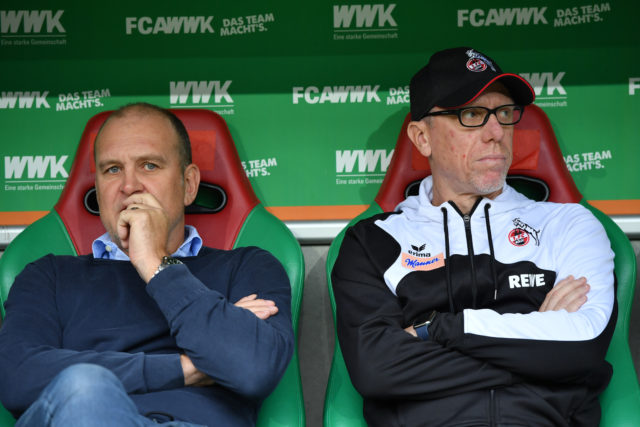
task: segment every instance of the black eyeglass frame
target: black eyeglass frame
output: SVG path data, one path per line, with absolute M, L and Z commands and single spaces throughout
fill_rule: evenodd
M 479 106 L 465 107 L 457 109 L 439 111 L 427 113 L 424 117 L 432 116 L 451 115 L 457 115 L 460 124 L 465 127 L 473 128 L 482 127 L 488 122 L 490 115 L 495 115 L 498 122 L 502 125 L 506 125 L 508 126 L 517 124 L 521 120 L 525 110 L 525 105 L 513 104 L 505 104 L 492 109 Z M 467 125 L 462 122 L 462 112 L 470 109 L 480 109 L 487 112 L 481 124 L 477 125 Z M 520 116 L 514 123 L 502 123 L 497 115 L 497 111 L 505 107 L 515 107 L 514 110 L 520 109 Z

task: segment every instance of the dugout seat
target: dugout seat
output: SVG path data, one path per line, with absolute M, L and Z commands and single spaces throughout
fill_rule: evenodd
M 301 249 L 294 236 L 281 221 L 266 211 L 254 193 L 241 163 L 226 122 L 216 113 L 206 110 L 182 110 L 172 110 L 185 124 L 192 144 L 193 160 L 201 169 L 201 183 L 195 202 L 185 209 L 187 224 L 196 226 L 206 246 L 225 249 L 247 246 L 257 246 L 269 251 L 282 263 L 290 279 L 292 292 L 291 304 L 293 325 L 296 336 L 301 303 L 304 274 L 304 262 Z M 112 112 L 103 112 L 90 119 L 82 135 L 68 180 L 54 209 L 44 217 L 27 227 L 8 247 L 0 260 L 0 303 L 5 301 L 15 276 L 30 262 L 48 253 L 74 255 L 91 253 L 92 240 L 105 232 L 99 217 L 94 185 L 93 141 L 101 125 Z M 292 426 L 302 427 L 306 424 L 300 376 L 297 345 L 292 359 L 278 387 L 264 402 L 260 411 L 257 425 L 261 427 Z M 0 405 L 0 427 L 13 426 L 13 418 Z M 4 308 L 1 304 L 1 313 L 4 317 Z
M 601 397 L 602 415 L 601 426 L 611 427 L 640 426 L 640 389 L 628 342 L 630 315 L 636 281 L 636 263 L 635 254 L 627 237 L 610 218 L 587 203 L 578 190 L 566 166 L 552 127 L 545 113 L 537 105 L 526 106 L 525 114 L 514 130 L 514 159 L 507 178 L 508 183 L 519 191 L 531 198 L 542 201 L 579 203 L 591 210 L 605 228 L 615 254 L 615 272 L 618 282 L 617 292 L 618 316 L 616 328 L 607 355 L 607 360 L 613 365 L 614 373 L 610 384 Z M 390 211 L 409 195 L 417 194 L 419 181 L 430 174 L 428 160 L 418 152 L 408 137 L 406 131 L 410 118 L 408 114 L 401 129 L 392 159 L 383 182 L 375 199 L 368 209 L 350 222 L 347 227 L 378 213 Z M 334 354 L 325 397 L 324 427 L 345 427 L 366 426 L 362 413 L 363 407 L 362 399 L 351 383 L 336 335 Z M 328 252 L 326 270 L 335 325 L 335 303 L 331 281 L 331 274 L 346 228 L 333 241 Z

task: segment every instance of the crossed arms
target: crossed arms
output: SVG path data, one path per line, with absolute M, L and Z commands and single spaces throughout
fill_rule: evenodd
M 54 376 L 67 366 L 82 362 L 99 364 L 112 370 L 122 381 L 128 393 L 146 393 L 190 386 L 218 385 L 250 399 L 262 399 L 274 389 L 287 366 L 293 350 L 293 334 L 291 325 L 289 281 L 281 265 L 267 252 L 254 248 L 244 248 L 230 252 L 206 250 L 205 254 L 192 260 L 190 265 L 176 265 L 162 271 L 145 284 L 127 262 L 94 260 L 87 257 L 45 257 L 28 266 L 16 279 L 6 306 L 7 314 L 0 336 L 0 400 L 15 414 L 24 411 Z M 119 341 L 110 348 L 110 342 L 100 342 L 99 336 L 109 329 L 96 329 L 88 325 L 66 323 L 71 313 L 60 311 L 68 303 L 75 307 L 99 307 L 108 304 L 104 298 L 114 285 L 130 299 L 106 307 L 114 312 L 111 317 L 128 316 L 130 311 L 141 310 L 130 315 L 151 331 L 147 342 L 127 342 L 114 331 L 105 337 Z M 87 329 L 83 343 L 70 342 L 70 329 L 83 329 Z M 96 274 L 109 278 L 98 284 L 92 282 Z M 128 236 L 130 241 L 135 235 L 133 225 Z M 135 214 L 144 213 L 143 208 L 133 210 Z M 197 274 L 191 271 L 191 264 L 196 266 Z M 137 258 L 129 246 L 132 260 Z
M 540 306 L 527 313 L 501 313 L 487 309 L 466 309 L 457 313 L 440 313 L 430 328 L 430 341 L 421 341 L 412 334 L 411 319 L 405 317 L 400 299 L 390 291 L 384 280 L 384 267 L 376 257 L 374 244 L 367 237 L 375 225 L 356 225 L 346 233 L 332 276 L 333 287 L 336 299 L 338 337 L 353 384 L 364 397 L 375 399 L 396 398 L 427 399 L 530 381 L 571 382 L 580 381 L 593 369 L 602 365 L 616 319 L 613 291 L 613 257 L 605 232 L 593 216 L 572 213 L 571 226 L 566 238 L 557 241 L 555 258 L 559 267 L 556 272 L 559 279 Z M 579 272 L 584 276 L 577 279 L 571 275 Z M 424 306 L 424 311 L 436 308 Z

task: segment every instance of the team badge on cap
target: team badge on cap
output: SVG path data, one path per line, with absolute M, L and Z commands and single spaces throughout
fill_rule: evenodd
M 465 52 L 469 59 L 466 64 L 467 69 L 473 72 L 480 72 L 485 71 L 489 67 L 495 72 L 496 70 L 492 62 L 485 56 L 478 52 L 473 49 L 470 49 Z
M 467 61 L 466 65 L 467 69 L 473 72 L 481 72 L 486 70 L 487 68 L 487 64 L 482 60 L 478 58 L 472 58 Z

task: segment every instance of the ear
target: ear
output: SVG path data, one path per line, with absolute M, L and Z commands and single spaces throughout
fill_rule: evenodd
M 407 128 L 407 132 L 408 136 L 414 145 L 421 154 L 426 157 L 429 157 L 431 155 L 430 132 L 429 134 L 430 129 L 426 122 L 423 120 L 419 121 L 411 121 Z
M 185 168 L 184 175 L 185 194 L 184 199 L 184 205 L 187 206 L 191 204 L 194 201 L 198 191 L 200 180 L 200 172 L 198 167 L 196 164 L 192 163 Z

